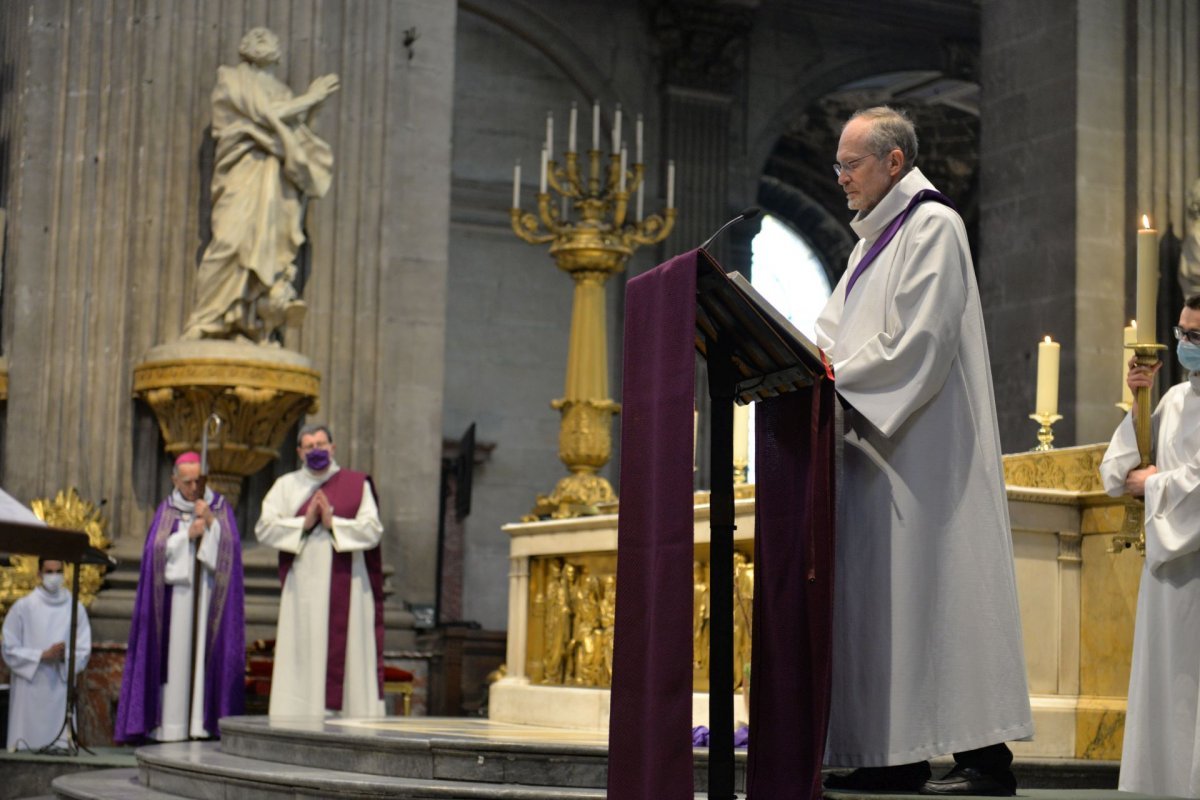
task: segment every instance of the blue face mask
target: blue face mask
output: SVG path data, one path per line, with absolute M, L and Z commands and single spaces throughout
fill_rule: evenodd
M 1180 341 L 1177 346 L 1177 356 L 1182 366 L 1189 371 L 1200 372 L 1200 346 L 1198 346 L 1186 341 Z

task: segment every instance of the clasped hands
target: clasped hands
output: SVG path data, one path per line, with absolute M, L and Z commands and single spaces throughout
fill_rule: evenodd
M 42 652 L 41 661 L 54 662 L 62 661 L 65 656 L 65 642 L 59 642 L 52 645 Z
M 322 490 L 318 489 L 312 497 L 305 514 L 303 528 L 305 532 L 311 531 L 319 522 L 327 529 L 332 530 L 333 516 L 333 506 Z
M 196 500 L 194 506 L 194 512 L 195 516 L 188 529 L 188 536 L 190 540 L 194 540 L 200 537 L 215 518 L 208 504 L 202 498 Z
M 1127 384 L 1134 394 L 1136 407 L 1137 389 L 1151 387 L 1158 371 L 1162 366 L 1162 361 L 1157 361 L 1151 366 L 1138 365 L 1136 356 L 1130 358 L 1128 363 Z M 1145 484 L 1147 479 L 1156 473 L 1157 469 L 1153 464 L 1146 467 L 1130 471 L 1127 475 L 1125 481 L 1125 489 L 1127 493 L 1135 497 L 1143 497 L 1145 493 Z

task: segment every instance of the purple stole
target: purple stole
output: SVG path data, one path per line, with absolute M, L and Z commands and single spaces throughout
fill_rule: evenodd
M 937 201 L 955 210 L 953 202 L 945 195 L 933 189 L 924 189 L 917 192 L 911 199 L 907 206 L 893 219 L 854 269 L 846 285 L 846 297 L 848 297 L 853 287 L 864 271 L 868 268 L 895 236 L 918 204 L 927 201 Z
M 344 553 L 334 550 L 333 555 L 330 583 L 325 707 L 330 710 L 342 710 L 353 556 L 351 552 Z M 363 552 L 374 601 L 374 616 L 377 684 L 380 698 L 383 698 L 384 669 L 383 662 L 384 628 L 382 563 L 379 545 Z M 341 469 L 320 486 L 334 508 L 358 508 L 361 503 L 365 484 L 370 486 L 372 494 L 377 499 L 377 494 L 369 476 L 364 473 Z M 293 553 L 279 552 L 279 571 L 281 586 L 285 582 L 295 557 Z M 311 494 L 296 512 L 297 517 L 305 515 L 312 499 Z
M 628 282 L 626 296 L 621 465 L 622 493 L 618 527 L 618 591 L 609 737 L 608 797 L 624 800 L 690 800 L 694 797 L 692 745 L 693 481 L 692 415 L 695 378 L 697 251 L 690 251 Z M 833 381 L 821 380 L 811 389 L 771 398 L 759 404 L 754 624 L 748 789 L 753 799 L 821 797 L 821 774 L 830 699 L 834 524 L 833 461 Z

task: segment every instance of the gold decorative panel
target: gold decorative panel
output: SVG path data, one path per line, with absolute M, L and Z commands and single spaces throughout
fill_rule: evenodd
M 614 552 L 535 557 L 530 560 L 526 671 L 531 683 L 554 686 L 607 687 L 611 685 L 617 579 Z M 754 574 L 751 544 L 734 552 L 734 689 L 741 687 L 748 673 L 752 641 L 752 613 Z M 709 653 L 710 580 L 707 545 L 699 545 L 693 565 L 693 682 L 695 691 L 708 691 Z

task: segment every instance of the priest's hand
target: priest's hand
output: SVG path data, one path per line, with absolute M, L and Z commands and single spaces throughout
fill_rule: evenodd
M 1156 474 L 1157 469 L 1153 464 L 1143 469 L 1136 469 L 1129 472 L 1125 480 L 1125 488 L 1127 493 L 1136 497 L 1142 497 L 1145 493 L 1145 484 L 1147 479 L 1152 475 Z
M 314 501 L 319 503 L 321 522 L 328 529 L 332 531 L 333 507 L 324 492 L 319 489 L 314 497 Z
M 51 662 L 57 662 L 64 660 L 65 650 L 65 642 L 58 642 L 42 652 L 42 661 Z
M 1130 358 L 1128 362 L 1127 385 L 1136 394 L 1136 389 L 1151 387 L 1158 370 L 1162 368 L 1163 364 L 1161 360 L 1157 361 L 1151 366 L 1139 366 L 1137 362 L 1137 356 Z

